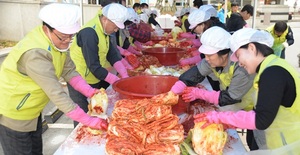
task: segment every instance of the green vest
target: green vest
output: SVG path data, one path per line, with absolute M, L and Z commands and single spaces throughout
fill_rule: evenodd
M 220 89 L 222 90 L 226 90 L 226 88 L 230 85 L 234 72 L 234 70 L 236 63 L 231 62 L 229 69 L 230 70 L 226 73 L 222 72 L 223 73 L 219 73 L 214 69 L 212 69 L 215 76 L 219 79 L 220 85 Z M 238 110 L 243 109 L 248 111 L 253 109 L 253 100 L 252 95 L 254 92 L 254 88 L 251 88 L 242 98 L 242 102 L 233 104 L 228 106 L 235 106 L 233 107 L 228 109 L 226 108 L 228 110 L 234 110 L 234 111 Z
M 106 68 L 111 67 L 111 66 L 106 57 L 109 47 L 109 36 L 105 35 L 99 18 L 102 15 L 101 10 L 95 17 L 86 24 L 84 25 L 82 29 L 87 27 L 91 27 L 92 28 L 96 31 L 98 38 L 99 41 L 98 46 L 98 54 L 100 63 L 102 67 Z M 80 74 L 87 82 L 87 83 L 92 84 L 98 83 L 100 80 L 93 75 L 90 71 L 85 62 L 81 49 L 82 48 L 77 45 L 77 37 L 75 37 L 70 49 L 70 54 L 71 58 L 76 66 L 76 69 Z
M 274 24 L 273 26 L 267 28 L 266 30 L 271 34 L 274 39 L 274 42 L 272 48 L 274 50 L 274 54 L 280 57 L 281 55 L 281 53 L 284 48 L 285 47 L 281 44 L 284 43 L 286 40 L 286 36 L 288 33 L 288 28 L 284 31 L 282 35 L 279 38 L 275 33 L 274 28 Z
M 294 67 L 289 64 L 284 60 L 281 59 L 274 55 L 270 55 L 261 63 L 260 69 L 256 76 L 254 80 L 254 87 L 257 93 L 259 89 L 258 84 L 260 77 L 262 73 L 267 67 L 274 66 L 280 66 L 284 68 L 291 74 L 294 79 L 296 87 L 296 93 L 297 95 L 294 102 L 292 106 L 287 108 L 283 106 L 280 106 L 278 111 L 276 117 L 272 123 L 264 132 L 266 138 L 266 142 L 268 149 L 275 149 L 283 146 L 283 138 L 287 144 L 283 149 L 289 151 L 281 154 L 289 154 L 289 152 L 293 154 L 299 154 L 300 150 L 299 145 L 294 146 L 289 144 L 296 143 L 300 143 L 300 134 L 298 134 L 300 130 L 300 76 L 298 72 L 294 68 Z M 258 141 L 262 137 L 257 137 Z
M 184 15 L 181 20 L 182 24 L 181 29 L 182 27 L 183 32 L 187 32 L 187 31 L 184 24 L 185 22 L 188 18 L 188 16 L 186 15 Z
M 42 26 L 39 26 L 34 29 L 21 40 L 11 51 L 5 60 L 2 64 L 0 72 L 0 96 L 1 100 L 0 113 L 9 118 L 20 120 L 31 120 L 39 116 L 45 106 L 49 101 L 48 97 L 40 87 L 39 85 L 34 82 L 31 78 L 21 73 L 17 69 L 17 63 L 22 55 L 27 51 L 31 49 L 42 49 L 51 53 L 52 57 L 53 64 L 55 68 L 57 79 L 61 76 L 66 58 L 67 53 L 62 53 L 56 50 L 53 46 L 51 42 L 48 38 L 43 31 Z

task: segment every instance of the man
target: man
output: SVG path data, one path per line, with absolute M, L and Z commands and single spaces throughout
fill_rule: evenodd
M 232 13 L 237 13 L 238 11 L 239 6 L 238 3 L 233 2 L 232 4 L 231 2 L 231 8 L 229 12 L 227 14 L 227 19 L 229 19 L 230 18 Z
M 102 88 L 106 89 L 109 85 L 114 83 L 116 81 L 120 78 L 113 73 L 114 69 L 119 73 L 122 78 L 128 77 L 127 71 L 125 67 L 121 61 L 122 59 L 121 55 L 116 46 L 112 46 L 109 35 L 119 30 L 124 28 L 124 23 L 127 19 L 127 8 L 119 4 L 115 3 L 111 3 L 103 8 L 94 18 L 84 25 L 82 29 L 77 34 L 71 47 L 71 57 L 75 64 L 77 70 L 87 82 L 91 86 L 94 88 Z M 84 111 L 88 111 L 88 103 L 85 96 L 82 95 L 77 91 L 68 83 L 67 85 L 68 87 L 69 93 L 74 102 L 76 102 Z
M 230 33 L 234 33 L 236 31 L 245 27 L 249 27 L 246 22 L 252 15 L 253 17 L 253 6 L 249 5 L 251 4 L 247 4 L 242 8 L 241 12 L 233 13 L 228 20 L 226 24 L 226 26 L 228 30 Z
M 90 127 L 98 129 L 107 129 L 107 122 L 102 119 L 90 117 L 79 107 L 70 98 L 63 88 L 58 79 L 61 77 L 86 97 L 92 97 L 98 90 L 90 87 L 75 70 L 75 66 L 70 57 L 68 51 L 70 44 L 74 35 L 79 29 L 80 9 L 77 5 L 53 3 L 44 7 L 40 10 L 39 17 L 43 22 L 43 25 L 39 25 L 26 35 L 10 52 L 2 64 L 0 71 L 0 94 L 1 98 L 0 107 L 0 141 L 5 155 L 20 155 L 43 154 L 42 129 L 42 120 L 41 113 L 44 108 L 50 99 L 54 104 L 70 118 Z
M 285 57 L 285 48 L 294 44 L 293 32 L 292 31 L 290 27 L 290 26 L 287 25 L 286 22 L 282 21 L 279 21 L 274 24 L 276 25 L 270 26 L 270 27 L 266 29 L 273 37 L 274 39 L 274 43 L 272 47 L 273 51 L 274 49 L 274 54 L 284 59 Z

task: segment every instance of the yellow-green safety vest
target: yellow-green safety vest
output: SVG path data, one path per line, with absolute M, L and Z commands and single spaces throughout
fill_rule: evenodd
M 6 117 L 18 120 L 31 120 L 39 116 L 42 111 L 46 105 L 49 101 L 48 97 L 38 84 L 37 84 L 29 77 L 21 73 L 17 70 L 17 64 L 21 56 L 27 51 L 31 49 L 42 49 L 51 53 L 55 70 L 55 73 L 58 79 L 61 76 L 66 58 L 67 53 L 57 51 L 53 46 L 51 42 L 43 31 L 42 26 L 38 26 L 29 33 L 11 50 L 9 54 L 5 60 L 2 64 L 0 72 L 0 84 L 1 82 L 0 91 L 0 96 L 1 100 L 0 113 Z
M 300 91 L 300 74 L 296 71 L 294 67 L 289 64 L 285 60 L 281 59 L 273 54 L 265 58 L 260 67 L 260 69 L 256 76 L 254 80 L 253 86 L 256 92 L 256 98 L 259 90 L 258 83 L 261 75 L 265 69 L 271 66 L 280 66 L 284 68 L 291 74 L 294 79 L 296 88 L 296 95 L 297 95 L 293 104 L 291 107 L 280 106 L 276 116 L 272 123 L 264 132 L 266 140 L 266 144 L 268 149 L 274 149 L 282 147 L 284 148 L 280 150 L 288 151 L 281 154 L 299 154 L 300 150 L 299 145 L 292 145 L 300 142 L 300 134 L 298 134 L 300 130 Z M 261 137 L 256 137 L 259 138 Z
M 95 17 L 82 27 L 82 29 L 87 27 L 91 27 L 92 28 L 96 31 L 98 38 L 99 41 L 98 46 L 98 54 L 100 63 L 102 67 L 106 68 L 111 67 L 111 66 L 107 59 L 106 58 L 109 48 L 109 36 L 104 34 L 104 31 L 102 26 L 100 22 L 100 17 L 102 14 L 101 10 Z M 71 58 L 76 66 L 76 69 L 80 74 L 87 82 L 87 83 L 92 84 L 98 83 L 100 80 L 93 75 L 87 66 L 84 59 L 81 49 L 82 48 L 77 45 L 77 38 L 75 37 L 70 49 L 70 54 Z
M 189 18 L 188 17 L 187 15 L 184 15 L 181 20 L 182 24 L 181 29 L 182 27 L 183 32 L 187 32 L 186 28 L 185 27 L 185 23 L 184 25 L 185 21 Z
M 234 72 L 234 70 L 236 63 L 231 62 L 229 69 L 230 70 L 226 73 L 222 72 L 223 73 L 219 73 L 214 69 L 212 69 L 215 76 L 219 79 L 220 85 L 220 89 L 222 90 L 226 90 L 226 88 L 230 85 Z M 232 106 L 237 107 L 232 109 L 235 110 L 243 109 L 247 111 L 252 110 L 253 108 L 253 98 L 252 96 L 254 92 L 254 88 L 253 87 L 242 97 L 242 101 L 240 103 L 236 103 L 230 106 Z
M 279 37 L 275 34 L 274 25 L 272 26 L 267 28 L 266 30 L 271 34 L 274 39 L 274 42 L 272 48 L 274 50 L 274 54 L 280 57 L 281 55 L 281 53 L 284 48 L 285 47 L 281 44 L 284 43 L 286 40 L 286 36 L 288 33 L 288 28 L 284 31 L 280 37 Z

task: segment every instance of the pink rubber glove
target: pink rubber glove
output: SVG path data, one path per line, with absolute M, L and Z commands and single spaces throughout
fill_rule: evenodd
M 198 55 L 196 56 L 184 59 L 181 59 L 179 62 L 180 66 L 190 65 L 191 64 L 195 64 L 201 61 L 201 59 L 200 55 Z
M 143 48 L 142 44 L 138 41 L 135 41 L 134 44 L 136 46 L 137 50 L 141 51 Z
M 191 40 L 193 44 L 193 47 L 199 47 L 203 44 L 200 42 L 200 39 L 193 39 Z
M 184 33 L 179 33 L 178 36 L 180 38 L 195 39 L 196 37 L 196 35 L 189 32 L 182 32 Z
M 120 52 L 120 54 L 124 56 L 130 55 L 133 54 L 128 51 L 118 46 L 117 47 Z
M 149 41 L 145 43 L 144 44 L 144 45 L 149 46 L 153 46 L 155 43 L 153 41 Z
M 89 98 L 90 98 L 96 93 L 97 89 L 93 88 L 88 84 L 87 83 L 80 75 L 76 76 L 75 76 L 70 79 L 69 83 L 74 89 L 78 91 L 85 96 Z
M 82 124 L 95 129 L 103 130 L 107 130 L 108 126 L 108 124 L 106 120 L 96 117 L 92 117 L 90 116 L 86 113 L 78 106 L 75 106 L 77 107 L 73 110 L 65 114 L 67 115 L 67 116 L 76 121 L 82 123 Z
M 140 51 L 139 53 L 132 45 L 130 45 L 127 50 L 128 51 L 133 54 L 140 55 L 142 55 Z
M 111 73 L 108 73 L 107 77 L 106 75 L 105 81 L 111 84 L 112 84 L 120 79 L 120 78 L 115 75 Z
M 218 105 L 219 101 L 219 99 L 220 91 L 210 91 L 203 89 L 202 89 L 195 87 L 186 87 L 184 91 L 183 92 L 182 97 L 184 101 L 189 102 L 193 101 L 197 99 L 201 99 L 213 104 Z
M 123 78 L 129 77 L 127 71 L 125 67 L 121 61 L 117 61 L 113 66 L 116 70 L 121 76 Z
M 172 86 L 171 91 L 174 93 L 179 95 L 180 94 L 181 94 L 186 87 L 185 83 L 183 83 L 183 82 L 179 80 L 180 81 L 178 81 Z
M 199 114 L 194 116 L 194 121 L 195 123 L 203 121 L 208 121 L 208 123 L 222 123 L 231 126 L 244 129 L 249 129 L 253 130 L 256 129 L 255 120 L 255 113 L 252 109 L 252 111 L 246 111 L 240 110 L 242 111 L 234 112 L 228 111 L 224 112 L 220 112 L 212 111 L 204 113 Z
M 122 58 L 121 60 L 122 64 L 126 67 L 125 68 L 130 70 L 134 69 L 127 61 L 126 59 Z

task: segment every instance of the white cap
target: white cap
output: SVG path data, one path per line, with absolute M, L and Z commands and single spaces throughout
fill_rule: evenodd
M 189 12 L 189 8 L 182 8 L 179 15 L 182 16 Z
M 181 10 L 177 10 L 174 14 L 174 16 L 179 17 L 180 17 Z
M 118 28 L 123 29 L 124 27 L 124 23 L 127 19 L 128 17 L 127 8 L 120 4 L 116 3 L 112 3 L 110 4 L 105 6 L 102 10 L 103 15 L 113 22 Z
M 274 39 L 271 35 L 271 34 L 266 31 L 262 30 L 258 30 L 250 28 L 243 28 L 233 33 L 233 34 L 230 40 L 230 47 L 233 52 L 230 59 L 233 61 L 238 61 L 237 56 L 236 58 L 235 52 L 242 46 L 252 42 L 255 42 L 266 45 L 270 47 L 274 46 L 273 45 Z
M 140 21 L 140 19 L 138 15 L 134 10 L 133 8 L 127 8 L 128 10 L 128 19 L 126 19 L 135 23 L 139 23 Z
M 228 49 L 230 48 L 229 43 L 230 38 L 231 36 L 229 32 L 218 26 L 214 26 L 204 31 L 204 33 L 202 35 L 200 40 L 202 44 L 199 49 L 200 52 L 204 54 L 214 54 L 220 51 L 221 50 Z
M 190 15 L 193 11 L 197 10 L 199 9 L 195 7 L 191 7 L 189 10 Z
M 203 5 L 198 9 L 209 12 L 212 18 L 213 17 L 217 17 L 217 10 L 211 5 Z
M 39 18 L 53 28 L 62 33 L 67 34 L 73 34 L 79 31 L 80 29 L 80 25 L 79 20 L 81 16 L 79 6 L 70 4 L 62 3 L 53 3 L 48 5 L 47 5 L 42 8 L 39 13 Z
M 154 11 L 153 9 L 151 13 L 157 16 L 158 16 L 158 13 L 156 9 L 154 9 Z
M 192 29 L 196 27 L 197 25 L 210 19 L 210 15 L 209 13 L 199 9 L 198 9 L 194 11 L 188 16 L 188 21 L 190 24 L 189 29 Z
M 142 10 L 144 14 L 147 14 L 145 15 L 150 16 L 152 12 L 151 10 L 146 8 L 147 9 L 144 9 Z

